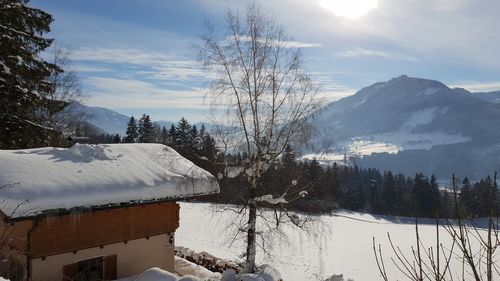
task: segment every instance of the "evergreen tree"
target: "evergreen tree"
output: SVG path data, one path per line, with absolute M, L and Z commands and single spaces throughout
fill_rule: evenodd
M 477 216 L 482 217 L 486 217 L 492 214 L 490 213 L 496 210 L 496 205 L 497 189 L 490 175 L 485 179 L 481 179 L 478 183 L 474 184 L 474 191 L 476 194 L 476 212 Z
M 192 126 L 191 125 L 183 116 L 179 121 L 176 129 L 175 140 L 175 146 L 179 153 L 186 157 L 191 158 L 193 150 L 192 151 L 193 145 L 191 130 Z
M 216 147 L 215 146 L 215 142 L 213 138 L 209 135 L 205 135 L 202 149 L 200 153 L 200 155 L 205 157 L 211 161 L 215 161 L 217 156 L 218 151 Z M 241 163 L 241 155 L 239 158 Z
M 134 117 L 132 115 L 127 126 L 125 141 L 127 143 L 134 143 L 138 141 L 139 137 L 138 128 Z
M 53 39 L 43 38 L 44 34 L 50 31 L 50 25 L 53 20 L 51 15 L 39 9 L 26 6 L 27 1 L 19 0 L 10 1 L 0 1 L 0 99 L 0 148 L 27 148 L 48 145 L 51 139 L 56 138 L 58 134 L 52 129 L 47 127 L 47 120 L 42 120 L 40 112 L 44 112 L 49 106 L 54 107 L 47 95 L 53 90 L 54 86 L 48 79 L 51 73 L 62 72 L 60 68 L 54 64 L 49 63 L 41 58 L 40 54 L 51 45 Z M 56 101 L 58 110 L 62 110 L 67 103 Z
M 433 210 L 436 216 L 440 216 L 441 214 L 440 205 L 441 207 L 441 201 L 439 187 L 436 177 L 433 175 L 431 175 L 430 186 L 431 190 L 430 191 L 429 201 L 430 209 Z
M 139 122 L 138 130 L 139 132 L 139 142 L 144 143 L 153 143 L 154 141 L 154 128 L 153 124 L 149 115 L 143 114 Z
M 191 143 L 188 143 L 188 146 L 193 147 L 191 148 L 195 151 L 197 151 L 201 149 L 200 145 L 201 146 L 202 141 L 199 137 L 199 135 L 198 130 L 196 125 L 193 125 L 190 131 L 190 135 L 189 140 Z
M 462 207 L 464 210 L 466 214 L 471 215 L 475 212 L 476 208 L 476 202 L 474 192 L 471 185 L 470 180 L 466 177 L 465 177 L 462 182 L 462 186 L 460 194 L 460 200 Z
M 121 142 L 121 138 L 119 134 L 115 134 L 113 138 L 113 142 L 115 143 L 119 143 Z
M 168 131 L 164 125 L 162 128 L 160 140 L 160 143 L 167 145 L 168 143 L 169 135 Z
M 177 131 L 173 123 L 171 126 L 171 127 L 168 132 L 169 138 L 167 142 L 167 143 L 175 148 L 175 141 L 177 138 Z

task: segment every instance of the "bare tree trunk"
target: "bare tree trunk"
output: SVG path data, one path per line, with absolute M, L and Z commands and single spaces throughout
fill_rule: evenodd
M 246 265 L 245 272 L 253 273 L 255 269 L 256 251 L 256 227 L 257 211 L 257 207 L 255 203 L 250 203 L 249 206 L 248 228 L 247 233 L 247 238 L 246 261 Z

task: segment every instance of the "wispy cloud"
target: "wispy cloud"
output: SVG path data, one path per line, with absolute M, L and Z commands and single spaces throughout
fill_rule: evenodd
M 112 70 L 109 68 L 97 66 L 79 65 L 78 64 L 74 66 L 74 69 L 78 72 L 108 72 Z
M 87 77 L 84 82 L 91 87 L 91 97 L 90 103 L 112 108 L 129 108 L 132 106 L 139 108 L 155 108 L 159 109 L 180 108 L 207 109 L 207 106 L 204 102 L 205 89 L 185 90 L 180 91 L 165 89 L 154 84 L 139 80 L 127 80 L 114 78 L 92 77 Z
M 482 92 L 499 91 L 500 89 L 500 81 L 479 82 L 477 81 L 467 81 L 469 82 L 458 83 L 451 86 L 452 87 L 463 88 L 472 92 Z
M 114 64 L 122 66 L 135 66 L 141 68 L 134 73 L 146 76 L 146 78 L 161 80 L 185 80 L 205 78 L 207 75 L 203 70 L 201 66 L 197 61 L 159 53 L 153 51 L 133 49 L 109 48 L 82 48 L 77 50 L 73 51 L 73 60 L 81 62 L 93 62 Z
M 412 56 L 407 55 L 396 52 L 389 52 L 377 50 L 371 50 L 363 48 L 356 48 L 339 52 L 337 54 L 338 57 L 345 57 L 349 58 L 360 57 L 377 57 L 382 58 L 402 60 L 413 61 L 418 61 L 418 59 Z
M 269 45 L 274 46 L 278 46 L 286 48 L 319 48 L 323 47 L 321 44 L 317 43 L 311 43 L 298 41 L 290 40 L 276 41 L 278 40 L 271 40 Z M 251 42 L 252 38 L 249 36 L 238 36 L 240 37 L 238 39 L 242 42 Z M 257 41 L 261 43 L 266 43 L 266 39 L 262 39 L 258 38 Z M 225 38 L 225 40 L 230 41 L 233 39 L 230 36 Z

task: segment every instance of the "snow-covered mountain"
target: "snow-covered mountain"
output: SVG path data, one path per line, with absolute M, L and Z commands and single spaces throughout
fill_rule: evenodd
M 492 92 L 480 92 L 474 94 L 478 95 L 476 96 L 487 101 L 493 102 L 496 103 L 500 103 L 500 91 L 496 91 Z
M 75 103 L 71 113 L 80 116 L 84 116 L 85 120 L 102 129 L 111 134 L 117 134 L 124 135 L 126 130 L 127 125 L 129 121 L 130 117 L 112 110 L 106 108 L 100 107 L 92 107 L 84 105 L 80 103 Z
M 93 107 L 84 105 L 80 103 L 75 103 L 72 108 L 72 114 L 75 114 L 77 116 L 83 116 L 85 120 L 111 134 L 118 134 L 124 136 L 126 131 L 127 125 L 131 117 L 112 110 L 107 108 L 99 107 Z M 170 128 L 172 124 L 177 125 L 177 122 L 161 120 L 160 121 L 154 120 L 153 121 L 158 124 L 162 127 Z M 210 123 L 199 122 L 194 124 L 200 129 L 203 124 L 209 132 L 212 127 L 213 127 Z M 141 116 L 133 116 L 138 120 Z
M 355 94 L 330 104 L 313 117 L 319 132 L 312 149 L 313 154 L 327 150 L 331 152 L 326 158 L 331 159 L 342 159 L 343 155 L 356 156 L 359 164 L 404 172 L 410 174 L 417 172 L 435 173 L 442 177 L 450 177 L 452 173 L 481 176 L 500 168 L 500 104 L 483 96 L 494 97 L 496 93 L 474 94 L 459 88 L 452 89 L 438 81 L 402 76 L 384 82 L 377 83 L 362 89 Z

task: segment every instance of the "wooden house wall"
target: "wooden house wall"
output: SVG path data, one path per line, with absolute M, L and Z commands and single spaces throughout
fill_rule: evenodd
M 120 242 L 167 233 L 174 232 L 179 226 L 179 205 L 174 202 L 163 202 L 111 209 L 45 218 L 39 221 L 31 236 L 31 258 L 36 258 L 101 246 L 108 244 Z

